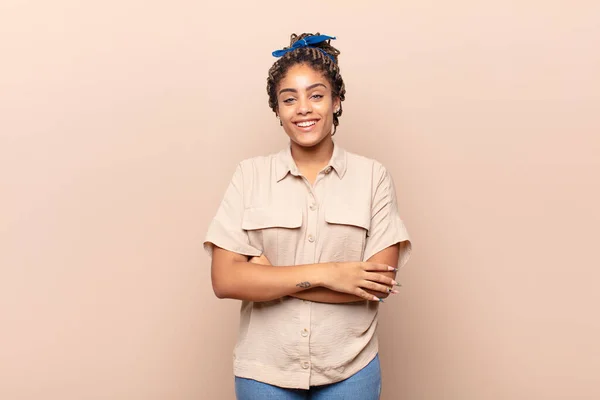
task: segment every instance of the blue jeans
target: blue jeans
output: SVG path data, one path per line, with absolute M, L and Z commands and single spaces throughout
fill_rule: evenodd
M 237 400 L 379 400 L 381 389 L 381 375 L 379 358 L 377 355 L 368 365 L 350 377 L 342 381 L 327 385 L 319 386 L 312 386 L 309 390 L 299 389 L 291 389 L 278 387 L 250 379 L 235 377 L 235 390 Z

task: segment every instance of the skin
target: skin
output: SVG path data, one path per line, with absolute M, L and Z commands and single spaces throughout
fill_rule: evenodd
M 343 303 L 363 300 L 380 301 L 391 293 L 397 293 L 393 286 L 399 286 L 395 280 L 398 255 L 402 244 L 396 244 L 377 253 L 366 262 L 324 263 L 290 266 L 272 266 L 264 255 L 251 258 L 216 247 L 213 251 L 211 274 L 213 288 L 217 297 L 254 301 L 267 301 L 289 296 L 306 300 L 329 303 Z M 290 139 L 292 156 L 301 173 L 312 185 L 327 165 L 333 153 L 333 141 L 331 135 L 333 128 L 333 113 L 340 105 L 340 99 L 332 96 L 331 86 L 324 74 L 303 63 L 291 67 L 277 88 L 278 98 L 277 114 L 281 121 L 284 130 Z M 315 121 L 313 126 L 306 128 L 299 127 L 298 122 Z

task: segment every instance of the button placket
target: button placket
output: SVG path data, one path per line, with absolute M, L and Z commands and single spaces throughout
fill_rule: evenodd
M 313 212 L 309 212 L 307 216 L 307 235 L 306 240 L 312 245 L 309 249 L 310 258 L 312 258 L 311 263 L 315 262 L 314 261 L 314 246 L 316 242 L 317 238 L 317 234 L 316 230 L 317 224 L 317 215 Z M 317 202 L 315 194 L 313 188 L 309 188 L 308 200 L 309 206 L 309 210 L 315 211 L 317 206 Z
M 307 198 L 308 210 L 306 213 L 306 234 L 302 261 L 306 263 L 316 263 L 315 259 L 317 239 L 317 229 L 318 213 L 314 212 L 317 208 L 313 208 L 318 204 L 314 188 L 311 186 L 307 185 Z M 311 324 L 312 302 L 308 301 L 304 301 L 301 318 L 298 322 L 297 329 L 297 334 L 298 346 L 300 350 L 298 361 L 300 367 L 309 377 L 311 368 L 310 339 Z

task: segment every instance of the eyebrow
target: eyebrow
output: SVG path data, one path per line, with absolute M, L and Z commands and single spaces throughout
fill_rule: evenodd
M 324 88 L 328 88 L 327 87 L 325 84 L 321 83 L 316 83 L 311 85 L 310 85 L 307 87 L 306 88 L 307 91 L 312 89 L 318 86 L 323 86 Z M 279 91 L 279 94 L 281 94 L 284 92 L 290 92 L 297 93 L 297 90 L 292 88 L 284 88 Z

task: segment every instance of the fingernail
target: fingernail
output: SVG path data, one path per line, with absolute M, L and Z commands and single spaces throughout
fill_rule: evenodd
M 391 271 L 397 271 L 397 268 L 396 268 L 392 266 L 388 266 L 388 270 Z
M 376 296 L 373 296 L 373 300 L 381 302 L 382 302 L 384 301 Z
M 393 294 L 397 294 L 400 292 L 396 290 L 394 290 L 393 289 L 389 292 Z

